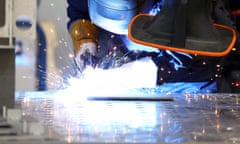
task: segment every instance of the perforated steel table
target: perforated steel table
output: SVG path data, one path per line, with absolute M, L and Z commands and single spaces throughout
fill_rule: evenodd
M 172 97 L 174 101 L 107 101 L 91 101 L 82 99 L 77 96 L 66 95 L 61 92 L 18 92 L 16 98 L 16 105 L 22 109 L 22 115 L 34 117 L 47 128 L 47 138 L 45 143 L 53 143 L 57 141 L 64 143 L 175 143 L 214 143 L 221 144 L 240 143 L 240 102 L 238 94 L 159 94 L 153 96 L 162 97 Z M 58 134 L 54 136 L 52 133 L 53 131 Z M 52 142 L 49 138 L 55 139 Z

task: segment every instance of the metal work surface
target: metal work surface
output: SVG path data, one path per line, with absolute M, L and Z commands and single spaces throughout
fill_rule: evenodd
M 61 142 L 72 143 L 171 143 L 175 142 L 182 143 L 216 143 L 221 144 L 240 143 L 240 100 L 238 94 L 174 94 L 170 95 L 162 94 L 153 96 L 164 97 L 169 96 L 173 97 L 174 101 L 90 101 L 76 96 L 67 95 L 61 91 L 50 92 L 16 92 L 16 106 L 21 107 L 23 116 L 32 116 L 48 128 L 49 137 L 53 137 L 52 130 L 61 135 L 56 138 Z M 146 95 L 152 95 L 147 92 Z

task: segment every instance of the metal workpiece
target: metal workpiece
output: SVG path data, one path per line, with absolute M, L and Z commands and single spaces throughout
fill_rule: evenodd
M 12 20 L 12 16 L 13 12 L 11 8 L 13 6 L 11 2 L 6 0 L 0 0 L 0 22 L 0 59 L 1 57 L 0 64 L 0 100 L 1 98 L 0 105 L 0 114 L 1 116 L 3 110 L 2 107 L 4 106 L 9 107 L 13 107 L 14 105 L 14 96 L 15 76 L 15 56 L 13 43 L 14 39 L 13 32 L 12 28 L 13 28 Z
M 60 135 L 56 140 L 68 143 L 156 143 L 175 143 L 188 144 L 192 143 L 207 144 L 223 144 L 240 143 L 239 135 L 240 129 L 240 106 L 239 104 L 240 100 L 238 94 L 152 94 L 145 88 L 145 96 L 154 96 L 159 98 L 164 97 L 172 97 L 174 101 L 110 101 L 86 100 L 79 94 L 68 94 L 63 91 L 33 92 L 17 92 L 16 102 L 25 116 L 31 116 L 38 120 L 43 125 Z M 130 97 L 128 95 L 121 97 Z

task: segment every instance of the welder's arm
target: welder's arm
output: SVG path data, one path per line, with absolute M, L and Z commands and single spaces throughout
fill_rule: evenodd
M 67 10 L 67 14 L 69 18 L 68 25 L 68 29 L 73 43 L 76 60 L 77 63 L 80 69 L 83 67 L 86 60 L 86 55 L 94 55 L 96 51 L 98 36 L 98 28 L 92 23 L 90 21 L 88 9 L 88 0 L 67 0 L 68 6 Z
M 73 42 L 75 55 L 76 61 L 79 67 L 79 68 L 83 68 L 90 57 L 95 55 L 97 46 L 98 34 L 98 28 L 92 23 L 88 20 L 78 20 L 72 24 L 70 28 L 70 34 Z

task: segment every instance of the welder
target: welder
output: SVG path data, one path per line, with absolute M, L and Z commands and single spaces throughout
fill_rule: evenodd
M 197 84 L 199 88 L 197 92 L 231 92 L 231 84 L 228 83 L 222 84 L 222 66 L 226 56 L 216 57 L 212 56 L 198 55 L 191 53 L 162 49 L 157 49 L 150 46 L 145 46 L 140 44 L 132 43 L 127 36 L 127 32 L 129 22 L 136 14 L 143 13 L 157 14 L 161 12 L 161 8 L 167 5 L 175 5 L 179 0 L 128 0 L 120 0 L 116 1 L 112 0 L 68 0 L 68 5 L 67 12 L 70 19 L 68 23 L 68 29 L 73 41 L 74 50 L 77 63 L 80 68 L 85 66 L 90 57 L 90 63 L 92 65 L 104 68 L 110 68 L 124 64 L 145 57 L 151 57 L 158 68 L 158 72 L 156 85 L 159 86 L 168 83 L 174 83 L 183 82 L 190 83 L 193 85 Z M 211 14 L 211 20 L 217 23 L 223 24 L 232 28 L 236 28 L 235 22 L 229 14 L 229 9 L 226 11 L 226 6 L 228 2 L 220 0 L 210 0 L 212 5 Z M 110 56 L 112 59 L 108 60 Z

